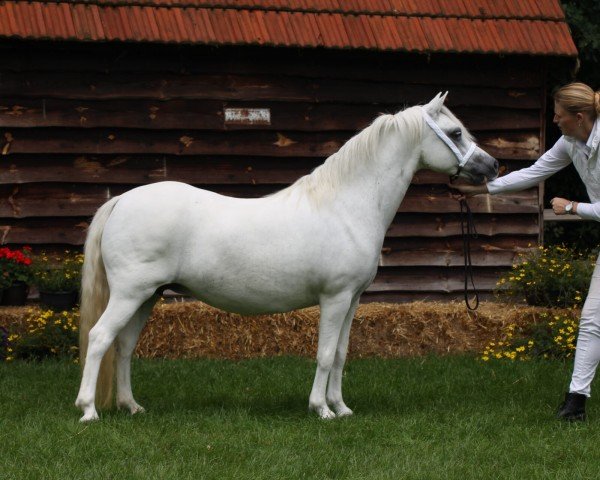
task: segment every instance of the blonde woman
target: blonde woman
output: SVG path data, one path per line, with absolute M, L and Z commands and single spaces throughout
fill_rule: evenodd
M 598 119 L 600 114 L 600 91 L 595 91 L 586 84 L 575 82 L 558 89 L 554 95 L 554 120 L 563 134 L 551 149 L 539 158 L 532 166 L 514 172 L 483 185 L 476 186 L 458 185 L 452 187 L 469 196 L 486 193 L 495 194 L 521 190 L 535 186 L 571 163 L 573 163 L 585 186 L 592 203 L 583 203 L 564 198 L 553 198 L 550 203 L 556 215 L 577 214 L 584 219 L 600 221 L 600 165 L 599 158 L 600 128 Z M 558 418 L 573 421 L 585 421 L 585 403 L 590 394 L 590 386 L 600 360 L 600 256 L 593 274 L 589 291 L 582 311 L 573 372 L 569 390 L 557 413 Z

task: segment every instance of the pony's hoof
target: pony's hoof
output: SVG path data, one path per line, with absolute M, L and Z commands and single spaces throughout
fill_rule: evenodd
M 343 400 L 335 401 L 330 399 L 327 404 L 332 408 L 338 418 L 339 417 L 349 416 L 353 415 L 353 411 L 347 407 Z
M 132 415 L 138 414 L 145 413 L 146 410 L 140 405 L 134 401 L 132 402 L 123 402 L 118 404 L 117 408 L 120 409 L 126 409 Z
M 353 415 L 353 411 L 351 409 L 344 405 L 345 406 L 337 408 L 335 409 L 337 417 L 344 417 L 351 416 Z
M 327 408 L 328 409 L 322 409 L 319 413 L 319 417 L 323 420 L 331 420 L 336 418 L 336 414 L 334 412 Z
M 130 411 L 131 415 L 142 414 L 143 414 L 146 412 L 145 408 L 139 405 L 135 405 L 137 406 L 130 408 Z
M 78 422 L 83 423 L 87 423 L 100 420 L 98 415 L 95 411 L 94 412 L 87 414 L 83 415 Z
M 336 414 L 326 406 L 318 407 L 312 407 L 311 405 L 310 409 L 316 413 L 317 413 L 318 417 L 323 420 L 330 420 L 336 418 Z

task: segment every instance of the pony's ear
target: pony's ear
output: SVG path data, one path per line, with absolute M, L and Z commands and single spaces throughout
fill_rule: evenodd
M 430 116 L 434 117 L 438 115 L 444 103 L 445 99 L 448 94 L 447 90 L 445 93 L 440 92 L 424 107 L 426 111 Z

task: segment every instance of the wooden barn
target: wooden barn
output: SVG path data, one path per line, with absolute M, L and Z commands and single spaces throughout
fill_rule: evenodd
M 142 184 L 173 179 L 233 196 L 261 196 L 279 189 L 311 171 L 355 133 L 368 125 L 378 114 L 429 101 L 438 91 L 449 90 L 447 103 L 475 135 L 480 145 L 499 160 L 505 172 L 528 165 L 543 152 L 550 73 L 573 68 L 577 53 L 558 0 L 517 1 L 471 0 L 260 0 L 2 0 L 0 7 L 0 244 L 40 247 L 81 246 L 91 217 L 104 200 Z M 381 256 L 379 273 L 364 300 L 440 299 L 460 296 L 463 285 L 463 262 L 458 203 L 450 198 L 445 177 L 419 171 L 390 229 Z M 543 192 L 536 188 L 517 194 L 471 199 L 479 237 L 472 242 L 476 287 L 490 293 L 500 273 L 512 264 L 517 252 L 541 241 Z

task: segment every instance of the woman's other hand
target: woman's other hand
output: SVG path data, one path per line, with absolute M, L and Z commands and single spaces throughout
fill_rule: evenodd
M 554 213 L 557 215 L 563 215 L 568 213 L 565 208 L 565 207 L 572 202 L 570 200 L 558 197 L 554 197 L 556 198 L 551 199 L 550 203 Z M 573 202 L 572 212 L 570 213 L 577 214 L 577 202 Z

